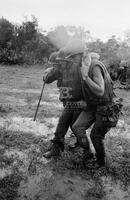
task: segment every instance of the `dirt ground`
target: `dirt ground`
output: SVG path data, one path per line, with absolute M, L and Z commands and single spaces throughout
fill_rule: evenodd
M 57 98 L 59 93 L 55 83 L 45 86 L 45 88 L 39 109 L 36 121 L 34 122 L 33 120 L 43 83 L 42 81 L 43 67 L 38 66 L 32 67 L 8 66 L 0 66 L 0 200 L 100 200 L 126 200 L 130 199 L 130 175 L 129 171 L 130 167 L 130 91 L 116 89 L 115 93 L 124 98 L 124 104 L 123 113 L 118 123 L 117 127 L 110 130 L 105 139 L 106 153 L 107 160 L 106 167 L 98 170 L 87 170 L 83 164 L 81 159 L 82 149 L 78 149 L 72 152 L 68 148 L 68 144 L 76 140 L 71 135 L 69 129 L 66 139 L 66 144 L 64 152 L 59 160 L 52 159 L 50 160 L 45 159 L 42 155 L 50 145 L 49 141 L 53 136 L 58 119 L 59 116 L 62 110 L 62 105 Z M 90 129 L 86 132 L 89 136 Z M 91 145 L 93 152 L 95 148 Z

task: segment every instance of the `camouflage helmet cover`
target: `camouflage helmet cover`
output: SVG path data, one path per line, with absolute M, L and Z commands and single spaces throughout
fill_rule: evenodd
M 70 40 L 64 48 L 65 53 L 66 51 L 67 57 L 82 53 L 84 52 L 85 45 L 84 44 L 82 40 L 80 39 L 74 39 Z
M 57 59 L 66 60 L 70 57 L 77 54 L 85 52 L 84 51 L 84 42 L 83 44 L 82 40 L 78 39 L 73 39 L 69 41 L 64 47 L 59 50 L 59 55 L 58 53 Z
M 57 55 L 56 60 L 64 60 L 66 58 L 66 54 L 64 50 L 64 48 L 62 48 L 58 51 Z
M 55 63 L 56 63 L 56 59 L 58 54 L 58 52 L 54 52 L 50 55 L 49 60 L 50 62 Z

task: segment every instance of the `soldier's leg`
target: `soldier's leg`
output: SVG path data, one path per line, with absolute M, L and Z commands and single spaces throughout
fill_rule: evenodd
M 82 111 L 80 108 L 75 108 L 73 112 L 73 117 L 71 122 L 70 127 L 72 131 L 72 136 L 76 135 L 74 134 L 73 125 L 74 123 L 77 119 Z M 78 147 L 79 147 L 79 143 L 76 137 L 76 141 L 70 144 L 69 143 L 69 148 L 72 150 Z
M 84 149 L 84 152 L 87 156 L 87 154 L 89 155 L 90 154 L 91 156 L 91 152 L 89 142 L 86 134 L 86 130 L 94 123 L 95 119 L 95 112 L 88 112 L 82 111 L 78 118 L 73 125 L 74 134 L 75 134 L 78 140 L 80 146 Z
M 60 116 L 56 130 L 54 134 L 54 138 L 53 141 L 58 141 L 63 144 L 64 144 L 64 137 L 66 134 L 71 123 L 73 115 L 73 110 L 66 107 L 65 107 L 63 111 L 61 116 Z
M 71 121 L 72 119 L 73 114 L 72 110 L 66 107 L 65 107 L 59 119 L 58 124 L 56 130 L 54 134 L 54 138 L 52 140 L 52 146 L 50 150 L 46 152 L 43 156 L 47 158 L 50 158 L 54 156 L 59 156 L 61 151 L 65 150 L 64 149 L 64 137 L 67 132 L 68 129 Z
M 104 140 L 103 142 L 106 133 L 111 129 L 109 128 L 108 128 L 106 123 L 103 121 L 101 116 L 97 116 L 99 117 L 97 118 L 95 123 L 92 129 L 90 136 L 94 147 L 96 152 L 97 162 L 100 165 L 104 165 L 105 163 L 105 155 Z

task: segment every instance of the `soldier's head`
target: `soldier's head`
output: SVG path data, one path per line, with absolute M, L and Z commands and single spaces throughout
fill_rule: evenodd
M 64 48 L 60 48 L 57 54 L 56 60 L 59 61 L 65 60 L 66 56 L 66 54 L 64 50 Z
M 61 68 L 61 69 L 65 67 L 66 66 L 67 58 L 66 60 L 66 55 L 64 51 L 64 48 L 63 48 L 59 49 L 59 50 L 57 54 L 56 61 L 59 65 Z
M 73 39 L 69 41 L 64 48 L 64 52 L 65 51 L 68 58 L 72 56 L 74 56 L 78 54 L 83 54 L 85 47 L 85 46 L 82 40 L 80 39 Z
M 57 56 L 57 60 L 61 63 L 62 67 L 68 66 L 72 64 L 72 63 L 74 59 L 76 63 L 76 59 L 78 62 L 81 57 L 82 59 L 82 55 L 84 51 L 84 46 L 82 40 L 78 39 L 72 39 L 74 40 L 70 40 L 64 47 L 59 50 L 59 54 Z
M 58 52 L 57 50 L 57 52 L 53 52 L 50 56 L 49 58 L 49 62 L 54 66 L 57 66 L 59 64 L 56 58 L 57 58 Z

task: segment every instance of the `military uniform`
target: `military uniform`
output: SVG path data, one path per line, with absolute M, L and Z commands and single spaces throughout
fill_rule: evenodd
M 105 152 L 104 147 L 103 140 L 106 134 L 110 128 L 106 119 L 106 109 L 112 102 L 113 96 L 113 92 L 111 79 L 108 72 L 103 64 L 98 60 L 99 58 L 96 54 L 90 55 L 94 57 L 96 56 L 97 60 L 92 62 L 90 66 L 88 75 L 92 81 L 93 79 L 93 69 L 97 66 L 99 67 L 104 81 L 104 93 L 102 97 L 99 97 L 92 92 L 90 88 L 83 79 L 82 74 L 80 68 L 82 66 L 83 52 L 81 53 L 75 53 L 63 60 L 59 62 L 62 66 L 61 69 L 59 65 L 58 69 L 54 69 L 53 75 L 48 76 L 47 82 L 50 83 L 51 81 L 58 80 L 56 85 L 60 88 L 60 100 L 65 102 L 65 107 L 59 119 L 56 131 L 54 134 L 54 139 L 52 140 L 53 144 L 51 150 L 44 154 L 45 158 L 49 158 L 56 155 L 60 155 L 60 151 L 64 149 L 64 137 L 68 129 L 69 125 L 73 122 L 72 128 L 76 136 L 80 146 L 84 149 L 84 159 L 89 159 L 93 157 L 93 155 L 89 146 L 89 142 L 86 133 L 86 129 L 90 127 L 93 123 L 94 125 L 91 132 L 91 139 L 96 151 L 97 162 L 100 166 L 104 165 Z M 83 100 L 88 104 L 84 111 L 80 109 L 78 102 L 82 101 Z M 74 117 L 74 113 L 77 113 L 76 118 Z
M 59 62 L 62 64 L 57 67 L 52 68 L 51 72 L 47 75 L 46 83 L 50 83 L 56 80 L 57 80 L 57 87 L 59 88 L 60 92 L 60 101 L 62 101 L 64 106 L 64 108 L 60 117 L 59 120 L 52 142 L 53 143 L 52 150 L 44 154 L 45 157 L 48 158 L 59 154 L 62 149 L 63 152 L 64 148 L 64 137 L 70 125 L 72 128 L 72 125 L 75 121 L 81 112 L 82 110 L 83 97 L 82 86 L 80 70 L 81 61 L 82 57 L 82 54 L 77 54 L 72 56 L 71 56 L 66 60 L 64 60 L 64 59 Z
M 111 105 L 113 97 L 113 91 L 111 81 L 111 79 L 105 67 L 100 61 L 95 61 L 97 62 L 92 62 L 92 63 L 89 70 L 88 76 L 93 80 L 93 71 L 94 67 L 98 66 L 100 68 L 104 81 L 104 95 L 101 97 L 96 96 L 90 89 L 88 85 L 87 85 L 85 81 L 82 82 L 83 86 L 84 96 L 87 103 L 87 108 L 89 108 L 85 111 L 82 111 L 75 123 L 73 125 L 73 129 L 76 136 L 83 144 L 84 142 L 83 146 L 86 150 L 86 154 L 90 154 L 91 152 L 88 139 L 86 135 L 86 129 L 87 129 L 93 124 L 94 124 L 92 128 L 90 136 L 94 147 L 96 152 L 97 162 L 99 166 L 104 165 L 105 152 L 104 147 L 103 140 L 105 136 L 106 133 L 110 130 L 110 126 L 108 126 L 108 122 L 106 119 L 107 115 L 106 111 L 108 105 Z
M 122 60 L 120 64 L 119 70 L 118 73 L 118 78 L 120 81 L 121 85 L 126 85 L 127 78 L 127 74 L 128 66 L 126 61 L 124 60 Z

